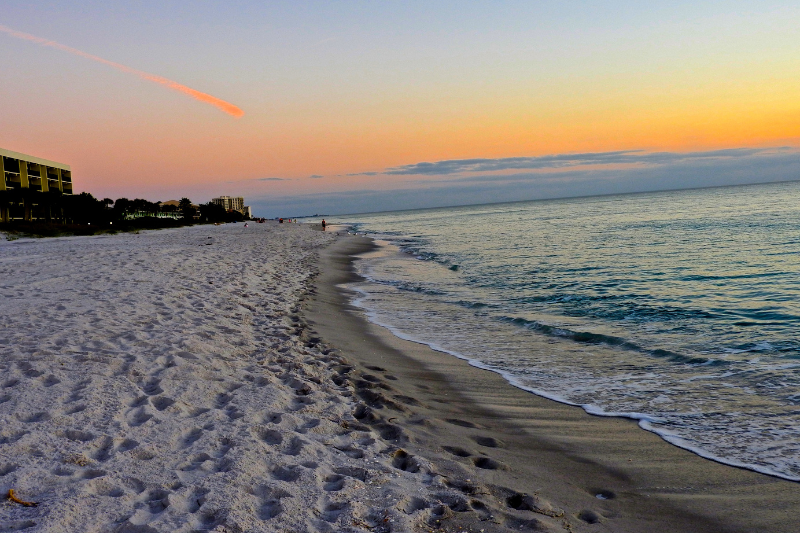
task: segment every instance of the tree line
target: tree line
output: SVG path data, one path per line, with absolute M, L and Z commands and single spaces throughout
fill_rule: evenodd
M 115 200 L 108 198 L 101 200 L 96 199 L 89 193 L 84 192 L 70 197 L 65 196 L 65 217 L 77 223 L 91 222 L 93 218 L 96 222 L 111 221 L 122 221 L 134 218 L 145 218 L 149 217 L 158 218 L 160 214 L 176 215 L 185 223 L 199 222 L 203 223 L 226 222 L 236 222 L 244 220 L 244 215 L 235 211 L 229 212 L 219 205 L 211 202 L 199 204 L 197 210 L 193 205 L 190 199 L 184 197 L 180 200 L 178 205 L 163 205 L 159 202 L 153 202 L 143 199 L 135 199 L 119 198 Z
M 219 205 L 210 202 L 194 207 L 190 199 L 182 198 L 177 205 L 167 205 L 138 198 L 134 199 L 120 198 L 114 200 L 110 198 L 98 199 L 86 191 L 76 195 L 64 195 L 59 192 L 43 192 L 26 189 L 0 191 L 0 207 L 8 208 L 12 219 L 23 218 L 27 204 L 30 216 L 40 222 L 60 224 L 106 226 L 114 224 L 121 226 L 135 225 L 139 226 L 162 227 L 181 224 L 239 222 L 245 219 L 244 215 L 238 212 L 229 212 Z

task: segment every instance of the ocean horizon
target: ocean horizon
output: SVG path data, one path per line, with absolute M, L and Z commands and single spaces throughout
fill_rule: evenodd
M 800 480 L 800 336 L 796 333 L 800 320 L 800 181 L 767 184 L 567 198 L 326 217 L 330 224 L 344 224 L 375 239 L 380 247 L 356 263 L 365 281 L 351 285 L 369 319 L 391 330 L 396 336 L 426 344 L 502 375 L 511 383 L 535 394 L 580 407 L 592 414 L 630 418 L 674 444 L 711 459 L 792 480 Z

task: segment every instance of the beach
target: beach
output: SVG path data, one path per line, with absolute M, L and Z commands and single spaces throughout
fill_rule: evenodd
M 509 494 L 535 495 L 542 509 L 563 511 L 562 527 L 569 531 L 693 531 L 702 532 L 796 531 L 792 516 L 800 501 L 800 487 L 797 483 L 714 462 L 670 444 L 654 434 L 640 429 L 634 420 L 589 415 L 580 408 L 561 404 L 513 387 L 503 377 L 419 343 L 402 340 L 364 319 L 362 309 L 350 306 L 348 314 L 335 313 L 334 308 L 348 305 L 349 297 L 333 287 L 356 280 L 349 257 L 374 248 L 369 241 L 355 239 L 335 243 L 323 256 L 321 277 L 310 320 L 321 336 L 344 348 L 351 359 L 360 362 L 362 371 L 373 374 L 376 367 L 386 368 L 391 379 L 380 381 L 394 389 L 397 396 L 415 398 L 404 414 L 391 413 L 406 431 L 406 448 L 424 456 L 439 466 L 460 470 L 461 481 L 469 477 L 467 492 L 491 494 L 493 522 L 516 524 L 522 518 Z
M 628 420 L 593 416 L 513 387 L 500 376 L 419 344 L 402 340 L 366 320 L 338 285 L 354 279 L 353 256 L 373 248 L 370 239 L 314 230 L 310 225 L 268 224 L 204 226 L 132 234 L 0 242 L 3 332 L 0 336 L 0 489 L 36 506 L 5 500 L 0 504 L 0 530 L 124 532 L 375 531 L 605 531 L 794 532 L 793 513 L 800 501 L 797 483 L 715 463 L 671 445 Z

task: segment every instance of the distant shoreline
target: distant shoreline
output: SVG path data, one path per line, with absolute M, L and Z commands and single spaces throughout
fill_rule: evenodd
M 688 191 L 696 191 L 731 188 L 740 188 L 799 183 L 800 179 L 756 183 L 717 185 L 702 187 L 693 187 L 620 192 L 571 196 L 558 196 L 543 198 L 536 198 L 521 200 L 503 201 L 483 203 L 473 203 L 433 206 L 395 210 L 360 212 L 324 215 L 330 218 L 352 217 L 396 213 L 402 213 L 443 209 L 455 209 L 465 207 L 471 207 L 509 205 L 532 202 L 546 202 L 564 200 L 577 200 L 593 198 L 602 198 L 620 196 L 630 196 L 679 192 Z

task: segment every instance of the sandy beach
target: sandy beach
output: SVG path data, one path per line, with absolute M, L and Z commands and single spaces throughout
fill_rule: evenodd
M 365 320 L 337 285 L 353 278 L 351 256 L 371 249 L 369 239 L 317 231 L 305 225 L 267 223 L 196 227 L 132 234 L 0 242 L 2 330 L 0 341 L 0 491 L 38 505 L 29 507 L 6 499 L 0 503 L 0 531 L 163 532 L 450 531 L 795 532 L 794 515 L 800 499 L 798 484 L 714 463 L 670 445 L 627 420 L 596 417 L 516 389 L 499 376 L 414 343 L 403 341 Z
M 404 429 L 404 448 L 426 458 L 470 499 L 470 507 L 457 514 L 462 523 L 484 519 L 498 530 L 539 527 L 570 531 L 659 532 L 791 532 L 797 529 L 792 516 L 800 503 L 800 484 L 713 462 L 670 444 L 627 419 L 590 416 L 581 409 L 551 401 L 513 387 L 500 375 L 470 366 L 467 362 L 417 343 L 405 341 L 364 319 L 362 310 L 348 305 L 351 296 L 334 287 L 357 279 L 351 264 L 351 256 L 370 251 L 374 247 L 366 237 L 339 241 L 324 251 L 317 292 L 307 314 L 314 329 L 344 352 L 373 383 L 372 388 L 400 403 L 376 410 L 379 424 L 388 416 Z M 557 524 L 541 516 L 555 511 L 562 520 Z M 491 520 L 483 511 L 482 504 L 490 508 Z

